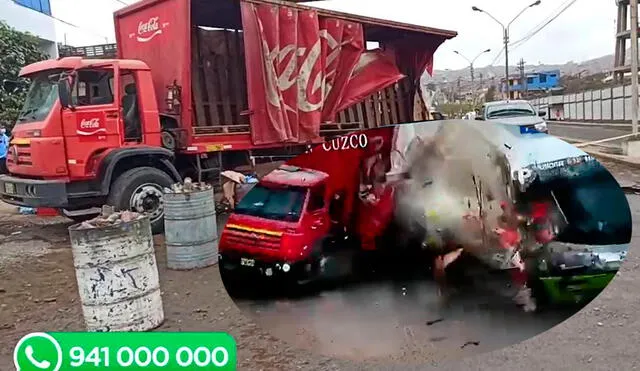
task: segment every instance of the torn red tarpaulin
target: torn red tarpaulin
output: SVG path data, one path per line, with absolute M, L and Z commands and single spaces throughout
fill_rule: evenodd
M 380 81 L 367 81 L 366 85 L 356 86 L 351 77 L 364 51 L 363 26 L 357 23 L 318 16 L 315 10 L 301 10 L 269 4 L 256 4 L 241 2 L 247 67 L 249 110 L 251 114 L 251 131 L 253 144 L 303 143 L 319 139 L 320 123 L 332 121 L 338 110 L 347 107 L 384 86 Z M 373 74 L 356 76 L 382 77 L 391 84 L 396 81 L 399 72 L 394 68 L 391 79 L 383 70 Z M 380 67 L 376 62 L 363 66 L 367 69 Z M 389 63 L 383 63 L 383 67 L 389 67 Z
M 379 49 L 361 54 L 357 65 L 351 76 L 349 81 L 345 88 L 341 103 L 334 112 L 339 112 L 363 100 L 373 92 L 383 89 L 397 82 L 405 77 L 399 70 L 393 58 Z

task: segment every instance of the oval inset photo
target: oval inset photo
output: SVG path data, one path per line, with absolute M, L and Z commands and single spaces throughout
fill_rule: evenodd
M 577 312 L 600 293 L 615 276 L 628 251 L 632 227 L 630 206 L 617 180 L 598 161 L 580 149 L 531 126 L 479 120 L 444 120 L 382 127 L 335 138 L 281 164 L 254 184 L 243 185 L 233 200 L 233 207 L 219 241 L 220 271 L 224 284 L 237 305 L 270 333 L 290 343 L 324 355 L 358 361 L 381 360 L 404 362 L 429 362 L 475 354 L 514 344 L 546 331 Z

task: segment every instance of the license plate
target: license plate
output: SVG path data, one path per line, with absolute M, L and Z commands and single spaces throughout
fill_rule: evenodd
M 253 267 L 254 267 L 255 263 L 255 259 L 241 258 L 241 260 L 240 262 L 242 266 Z
M 5 183 L 4 186 L 5 193 L 10 194 L 14 194 L 16 193 L 16 189 L 15 184 L 11 183 Z

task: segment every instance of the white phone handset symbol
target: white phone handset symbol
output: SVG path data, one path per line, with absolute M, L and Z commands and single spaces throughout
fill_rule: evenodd
M 32 346 L 28 345 L 25 349 L 25 354 L 28 360 L 36 367 L 40 369 L 48 369 L 51 365 L 49 361 L 39 361 L 35 359 L 33 355 L 34 351 Z

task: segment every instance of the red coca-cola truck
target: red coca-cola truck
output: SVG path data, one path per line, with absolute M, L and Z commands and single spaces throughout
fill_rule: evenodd
M 0 197 L 7 203 L 24 206 L 57 208 L 70 218 L 81 219 L 95 214 L 103 204 L 150 213 L 154 232 L 163 229 L 162 188 L 187 176 L 215 182 L 220 171 L 263 159 L 300 154 L 307 146 L 350 131 L 427 118 L 414 116 L 415 95 L 421 73 L 432 68 L 433 54 L 441 43 L 455 36 L 455 32 L 330 11 L 278 0 L 143 0 L 114 13 L 118 59 L 87 59 L 72 57 L 44 61 L 25 66 L 19 74 L 32 82 L 26 103 L 15 126 L 7 161 L 9 174 L 0 177 Z
M 384 127 L 339 137 L 289 161 L 263 178 L 240 202 L 227 221 L 219 242 L 220 268 L 225 285 L 232 290 L 233 285 L 254 272 L 269 277 L 291 277 L 290 282 L 307 282 L 324 276 L 323 265 L 327 258 L 342 256 L 347 264 L 344 274 L 350 274 L 357 256 L 362 252 L 375 252 L 386 247 L 384 238 L 390 231 L 394 215 L 396 191 L 402 191 L 402 179 L 391 181 L 385 177 L 391 166 L 390 157 L 394 132 L 393 127 Z

